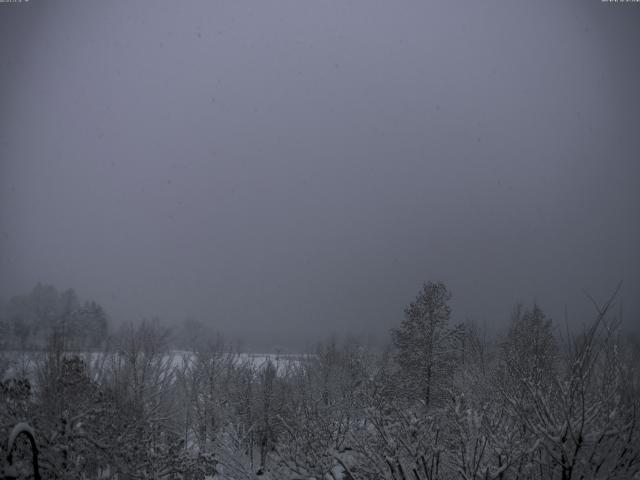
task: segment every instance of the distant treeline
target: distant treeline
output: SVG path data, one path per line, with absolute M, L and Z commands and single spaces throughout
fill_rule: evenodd
M 52 285 L 38 283 L 29 293 L 14 296 L 4 305 L 0 306 L 0 350 L 46 350 L 54 337 L 66 351 L 103 350 L 112 337 L 130 325 L 116 324 L 110 320 L 106 311 L 100 304 L 93 300 L 81 301 L 73 288 L 60 291 Z M 192 347 L 195 340 L 199 338 L 212 338 L 217 335 L 211 327 L 196 319 L 188 318 L 167 331 L 166 340 L 168 346 L 173 349 L 187 349 Z M 160 319 L 155 318 L 150 323 L 160 323 Z
M 391 333 L 388 350 L 370 350 L 354 339 L 323 342 L 299 362 L 272 357 L 259 367 L 198 322 L 185 322 L 189 354 L 173 351 L 171 331 L 156 320 L 124 325 L 112 334 L 102 353 L 68 351 L 61 340 L 59 322 L 81 308 L 64 310 L 69 294 L 51 295 L 60 318 L 47 327 L 51 333 L 44 352 L 0 353 L 0 477 L 7 453 L 4 439 L 18 422 L 31 424 L 40 454 L 42 478 L 122 479 L 259 480 L 327 479 L 342 480 L 504 480 L 637 479 L 640 474 L 640 346 L 635 339 L 619 334 L 619 320 L 612 314 L 615 294 L 603 304 L 594 304 L 594 319 L 581 333 L 561 332 L 538 306 L 515 308 L 509 326 L 496 338 L 488 338 L 473 324 L 450 325 L 450 294 L 444 283 L 426 282 Z M 31 457 L 24 443 L 13 456 L 21 478 L 32 478 Z
M 81 302 L 73 289 L 68 289 L 60 292 L 53 286 L 38 283 L 30 293 L 12 297 L 0 311 L 0 348 L 5 350 L 16 349 L 24 350 L 45 348 L 49 339 L 54 335 L 64 340 L 64 345 L 68 350 L 95 349 L 102 345 L 108 333 L 109 325 L 106 313 L 102 306 L 94 301 Z

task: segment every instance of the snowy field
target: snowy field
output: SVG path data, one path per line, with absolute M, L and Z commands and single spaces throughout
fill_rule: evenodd
M 271 362 L 276 369 L 277 375 L 282 375 L 290 369 L 298 366 L 303 362 L 309 359 L 311 355 L 305 354 L 249 353 L 239 353 L 217 352 L 215 356 L 216 361 L 223 365 L 233 364 L 238 366 L 246 365 L 258 372 Z M 1 351 L 0 356 L 0 379 L 4 379 L 17 376 L 27 377 L 33 380 L 35 368 L 47 359 L 48 353 L 43 351 Z M 63 355 L 68 357 L 77 356 L 83 359 L 93 372 L 97 374 L 101 369 L 117 359 L 119 354 L 110 352 L 67 352 Z M 187 351 L 172 351 L 164 355 L 162 359 L 167 365 L 177 369 L 181 369 L 187 366 L 191 362 L 198 361 L 195 353 Z

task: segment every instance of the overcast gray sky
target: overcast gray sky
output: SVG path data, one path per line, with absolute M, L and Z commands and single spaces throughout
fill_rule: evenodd
M 514 302 L 536 300 L 559 322 L 566 305 L 572 322 L 579 325 L 590 311 L 581 289 L 603 299 L 621 279 L 625 320 L 629 326 L 640 317 L 640 51 L 640 4 L 609 4 L 598 1 L 299 1 L 106 2 L 33 0 L 18 4 L 0 4 L 0 298 L 31 290 L 37 281 L 76 289 L 81 296 L 102 302 L 115 322 L 157 315 L 170 322 L 194 316 L 232 335 L 275 344 L 331 333 L 386 334 L 426 280 L 444 280 L 452 291 L 455 320 L 473 319 L 491 326 L 505 325 Z

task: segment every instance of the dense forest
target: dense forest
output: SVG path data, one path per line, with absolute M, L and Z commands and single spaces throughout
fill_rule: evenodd
M 356 338 L 332 339 L 319 343 L 314 351 L 296 356 L 272 354 L 258 363 L 203 324 L 192 320 L 173 332 L 157 320 L 111 328 L 104 309 L 94 302 L 80 302 L 72 289 L 60 293 L 51 286 L 38 285 L 30 294 L 11 298 L 1 314 L 0 379 L 0 478 L 165 479 L 391 479 L 395 480 L 474 479 L 631 479 L 639 476 L 640 344 L 632 337 L 621 334 L 614 293 L 603 305 L 594 301 L 594 317 L 577 333 L 551 321 L 538 306 L 516 306 L 506 330 L 492 337 L 473 324 L 451 325 L 450 292 L 442 282 L 428 282 L 423 287 L 390 334 L 388 348 L 367 347 Z M 28 438 L 34 438 L 39 458 L 33 463 Z

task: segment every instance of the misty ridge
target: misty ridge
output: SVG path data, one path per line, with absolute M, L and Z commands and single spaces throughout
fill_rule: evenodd
M 621 285 L 603 303 L 593 302 L 593 319 L 580 331 L 561 330 L 538 306 L 516 305 L 506 329 L 493 338 L 473 323 L 451 324 L 450 292 L 443 282 L 426 282 L 391 333 L 384 349 L 364 344 L 357 338 L 330 338 L 297 355 L 248 355 L 200 322 L 189 320 L 173 331 L 157 319 L 112 326 L 104 309 L 94 301 L 81 302 L 71 289 L 59 292 L 52 286 L 38 284 L 30 293 L 12 297 L 2 311 L 0 365 L 0 428 L 10 441 L 0 449 L 4 462 L 1 478 L 228 479 L 506 479 L 637 478 L 640 471 L 640 434 L 637 427 L 640 408 L 640 339 L 621 332 L 615 301 Z

